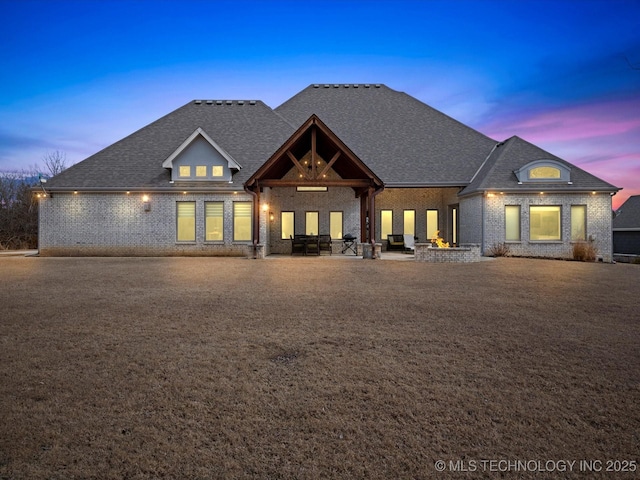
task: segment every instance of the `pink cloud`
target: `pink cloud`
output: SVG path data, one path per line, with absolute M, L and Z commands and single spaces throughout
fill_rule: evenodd
M 523 111 L 498 119 L 478 128 L 497 141 L 516 135 L 572 163 L 615 186 L 624 188 L 613 199 L 614 208 L 618 208 L 630 195 L 640 194 L 640 98 L 635 99 L 595 102 L 595 103 L 533 111 Z
M 515 134 L 535 143 L 546 142 L 562 142 L 625 134 L 640 129 L 640 99 L 628 99 L 588 104 L 560 108 L 536 112 L 523 112 L 488 124 L 482 129 L 490 136 L 498 138 L 505 135 L 507 131 L 512 132 L 507 137 Z

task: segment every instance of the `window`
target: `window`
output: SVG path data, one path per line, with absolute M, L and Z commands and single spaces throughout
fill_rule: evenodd
M 343 212 L 339 211 L 331 211 L 330 214 L 330 235 L 332 239 L 339 239 L 343 238 Z
M 584 241 L 587 239 L 586 234 L 586 205 L 571 205 L 571 241 Z
M 222 177 L 224 174 L 223 170 L 223 166 L 213 166 L 212 169 L 212 176 L 215 177 Z
M 520 205 L 506 205 L 505 208 L 505 241 L 521 241 L 520 224 Z
M 180 166 L 179 169 L 179 176 L 182 177 L 190 177 L 191 175 L 191 167 L 189 166 Z
M 542 166 L 538 167 L 532 168 L 529 171 L 529 179 L 561 179 L 561 173 L 559 169 L 554 167 L 548 166 Z
M 388 235 L 393 233 L 393 214 L 392 210 L 382 210 L 381 215 L 380 234 L 382 239 L 386 240 Z
M 315 211 L 308 211 L 305 215 L 305 235 L 318 235 L 319 227 L 319 212 Z
M 286 212 L 282 211 L 281 214 L 281 239 L 288 239 L 294 236 L 295 232 L 295 221 L 294 212 Z
M 535 241 L 557 241 L 561 240 L 561 206 L 530 206 L 530 240 Z
M 205 166 L 196 166 L 196 177 L 206 177 L 207 175 L 207 167 Z
M 415 234 L 415 210 L 404 210 L 403 215 L 404 213 L 404 226 L 403 233 L 408 234 L 414 236 Z
M 439 232 L 439 227 L 438 210 L 430 209 L 426 211 L 426 237 L 428 241 L 436 237 L 438 230 Z
M 459 244 L 458 243 L 458 208 L 456 207 L 452 207 L 451 211 L 452 227 L 452 243 L 455 245 Z
M 571 172 L 570 168 L 558 161 L 550 159 L 539 159 L 531 162 L 514 171 L 519 183 L 551 183 L 564 182 L 571 183 Z
M 223 241 L 224 223 L 224 202 L 205 202 L 205 241 Z
M 177 202 L 177 233 L 176 237 L 177 241 L 182 242 L 195 241 L 195 202 Z
M 252 202 L 234 202 L 233 217 L 233 241 L 252 241 Z

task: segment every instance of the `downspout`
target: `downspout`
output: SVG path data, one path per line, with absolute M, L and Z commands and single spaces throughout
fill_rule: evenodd
M 259 206 L 259 194 L 251 189 L 244 185 L 243 187 L 246 192 L 252 195 L 254 208 L 253 209 L 253 242 L 252 251 L 253 249 L 252 259 L 257 259 L 257 246 L 259 242 L 259 217 L 260 213 Z
M 484 252 L 485 248 L 484 249 L 485 241 L 485 224 L 486 218 L 485 199 L 485 195 L 483 192 L 481 195 L 481 255 L 484 256 Z

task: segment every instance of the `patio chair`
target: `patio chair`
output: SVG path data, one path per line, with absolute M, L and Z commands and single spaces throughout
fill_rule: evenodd
M 299 253 L 306 254 L 306 244 L 304 236 L 298 235 L 290 236 L 292 246 L 291 249 L 291 256 L 295 253 Z
M 393 250 L 397 250 L 404 251 L 404 242 L 403 235 L 399 234 L 388 234 L 387 237 L 388 242 L 387 243 L 387 251 Z
M 318 255 L 320 254 L 319 249 L 319 237 L 315 235 L 308 235 L 310 236 L 306 236 L 305 243 L 306 241 L 306 248 L 305 253 L 308 254 L 313 254 Z
M 403 235 L 404 245 L 404 253 L 414 253 L 415 251 L 415 238 L 413 235 L 409 234 L 405 234 Z
M 332 243 L 331 236 L 329 235 L 320 235 L 319 237 L 318 246 L 319 250 L 319 254 L 323 251 L 328 251 L 331 256 L 332 252 Z

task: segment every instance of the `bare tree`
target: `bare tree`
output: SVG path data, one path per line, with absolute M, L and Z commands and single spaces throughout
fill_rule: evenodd
M 0 249 L 16 249 L 35 248 L 37 244 L 37 231 L 38 217 L 37 204 L 31 189 L 32 185 L 25 179 L 34 178 L 34 172 L 9 172 L 0 174 Z
M 48 171 L 47 173 L 51 176 L 55 176 L 63 171 L 67 168 L 66 161 L 66 153 L 57 150 L 53 152 L 47 152 L 43 157 L 43 162 Z

